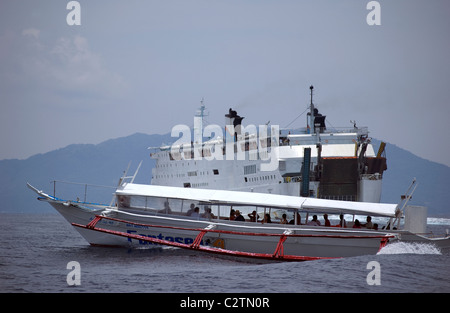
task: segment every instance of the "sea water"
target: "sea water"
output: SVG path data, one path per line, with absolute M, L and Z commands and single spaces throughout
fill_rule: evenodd
M 139 249 L 91 247 L 66 220 L 56 214 L 0 214 L 0 292 L 35 292 L 39 293 L 56 292 L 82 293 L 87 292 L 106 292 L 189 293 L 229 293 L 237 295 L 244 293 L 259 293 L 374 292 L 450 292 L 450 250 L 441 250 L 430 244 L 396 243 L 388 245 L 375 255 L 303 262 L 260 263 L 171 248 Z M 446 228 L 450 228 L 450 219 L 440 219 L 430 226 L 434 233 L 445 233 Z M 78 284 L 71 283 L 75 273 L 79 279 Z M 375 273 L 373 267 L 369 264 L 377 264 Z M 78 264 L 78 268 L 67 265 Z

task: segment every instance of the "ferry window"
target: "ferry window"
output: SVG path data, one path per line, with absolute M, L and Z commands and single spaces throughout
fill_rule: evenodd
M 252 174 L 256 173 L 256 164 L 252 164 L 254 165 L 250 165 L 244 166 L 244 175 Z
M 219 170 L 217 169 L 213 169 L 214 176 L 215 175 L 219 175 Z
M 187 188 L 191 187 L 191 184 L 189 183 L 184 183 L 184 187 Z

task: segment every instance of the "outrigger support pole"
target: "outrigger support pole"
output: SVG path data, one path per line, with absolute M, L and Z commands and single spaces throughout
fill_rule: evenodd
M 409 201 L 411 199 L 414 192 L 418 185 L 417 183 L 416 185 L 416 179 L 415 177 L 404 195 L 401 195 L 401 199 L 398 205 L 397 204 L 396 216 L 393 223 L 391 224 L 393 228 L 396 222 L 397 224 L 397 228 L 399 228 L 400 220 L 400 219 L 404 214 L 404 209 Z M 402 204 L 403 201 L 403 206 Z

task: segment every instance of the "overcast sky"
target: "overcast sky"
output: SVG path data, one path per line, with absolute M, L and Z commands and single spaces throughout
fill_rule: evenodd
M 315 85 L 315 105 L 332 126 L 352 126 L 349 120 L 356 120 L 359 126 L 368 126 L 372 137 L 395 144 L 424 158 L 450 166 L 449 118 L 450 114 L 450 0 L 380 0 L 381 25 L 369 26 L 366 21 L 368 0 L 181 0 L 138 1 L 128 0 L 91 1 L 81 0 L 81 26 L 69 26 L 66 22 L 68 1 L 58 0 L 47 1 L 1 0 L 0 5 L 0 146 L 0 158 L 25 158 L 76 143 L 99 143 L 108 139 L 126 136 L 136 132 L 165 134 L 176 124 L 193 125 L 193 116 L 203 97 L 209 113 L 208 121 L 213 124 L 224 125 L 224 115 L 231 106 L 245 117 L 244 124 L 263 124 L 268 122 L 284 127 L 305 110 L 309 102 L 309 85 Z M 306 117 L 302 116 L 290 126 L 304 128 Z

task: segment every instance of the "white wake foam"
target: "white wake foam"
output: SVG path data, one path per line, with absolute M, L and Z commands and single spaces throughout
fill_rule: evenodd
M 450 218 L 442 218 L 432 217 L 428 217 L 427 220 L 427 224 L 430 225 L 450 225 Z
M 405 242 L 400 241 L 400 242 L 391 243 L 382 248 L 377 254 L 429 254 L 440 255 L 442 254 L 439 248 L 432 244 L 427 243 L 423 243 Z

